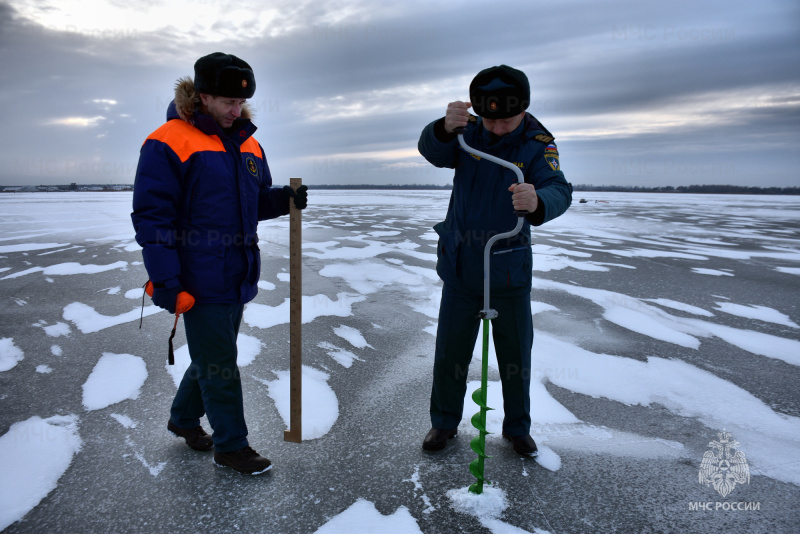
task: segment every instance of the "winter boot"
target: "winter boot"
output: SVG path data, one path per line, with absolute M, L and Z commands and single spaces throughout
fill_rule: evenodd
M 244 474 L 255 475 L 261 474 L 273 468 L 270 460 L 261 456 L 249 446 L 238 450 L 229 452 L 215 452 L 214 457 L 214 461 L 217 466 L 224 467 L 230 467 L 235 470 Z
M 167 427 L 170 432 L 179 437 L 184 438 L 187 445 L 194 450 L 203 451 L 210 450 L 213 446 L 212 438 L 205 432 L 201 426 L 190 429 L 182 429 L 173 424 L 171 420 L 170 420 Z

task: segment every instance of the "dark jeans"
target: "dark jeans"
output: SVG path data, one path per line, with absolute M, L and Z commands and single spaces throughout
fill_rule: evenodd
M 482 295 L 464 294 L 445 284 L 442 293 L 437 334 L 430 409 L 432 426 L 441 429 L 454 429 L 461 422 L 469 367 L 481 322 L 476 316 L 483 307 Z M 529 435 L 531 424 L 530 409 L 531 354 L 533 338 L 533 327 L 529 292 L 520 296 L 500 297 L 491 297 L 490 307 L 498 312 L 498 317 L 491 321 L 491 330 L 496 352 L 503 393 L 505 415 L 502 430 L 509 436 Z
M 185 328 L 192 363 L 187 370 L 179 386 L 171 408 L 171 421 L 180 428 L 194 428 L 200 424 L 200 418 L 206 413 L 213 432 L 212 437 L 216 452 L 229 452 L 248 446 L 246 437 L 248 433 L 244 418 L 241 382 L 237 362 L 237 349 L 236 342 L 244 308 L 244 304 L 196 304 L 190 311 L 184 314 Z

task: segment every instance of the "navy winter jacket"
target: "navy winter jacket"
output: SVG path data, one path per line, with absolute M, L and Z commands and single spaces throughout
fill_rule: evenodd
M 258 221 L 288 214 L 289 198 L 281 189 L 272 187 L 272 179 L 262 147 L 252 136 L 256 129 L 245 109 L 228 133 L 224 132 L 212 117 L 198 113 L 196 94 L 190 79 L 183 79 L 176 87 L 176 96 L 167 113 L 167 122 L 150 135 L 142 146 L 135 180 L 132 217 L 137 242 L 143 247 L 142 256 L 151 281 L 170 287 L 180 286 L 194 296 L 198 303 L 245 303 L 255 298 L 261 267 L 257 230 Z
M 517 221 L 508 187 L 517 181 L 515 172 L 465 151 L 458 143 L 456 135 L 444 131 L 444 118 L 427 125 L 421 135 L 418 146 L 420 153 L 434 166 L 455 169 L 452 192 L 446 218 L 434 227 L 439 237 L 437 271 L 443 281 L 469 293 L 483 294 L 483 253 L 486 242 L 494 235 L 514 229 Z M 515 131 L 498 138 L 482 127 L 482 118 L 471 121 L 464 132 L 465 141 L 470 147 L 516 164 L 522 171 L 526 182 L 535 186 L 540 204 L 535 212 L 528 215 L 520 233 L 511 238 L 499 241 L 493 246 L 491 260 L 490 289 L 495 295 L 530 293 L 532 273 L 531 225 L 538 226 L 563 214 L 571 204 L 573 190 L 560 169 L 557 149 L 552 135 L 530 114 L 526 113 L 523 121 Z

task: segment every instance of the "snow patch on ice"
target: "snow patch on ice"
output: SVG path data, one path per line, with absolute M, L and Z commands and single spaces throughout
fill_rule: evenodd
M 359 499 L 344 511 L 327 522 L 314 533 L 319 534 L 367 533 L 372 532 L 384 534 L 407 534 L 422 533 L 413 517 L 405 506 L 400 506 L 392 515 L 384 516 L 376 509 L 373 503 L 364 499 Z
M 333 329 L 335 334 L 348 342 L 356 348 L 373 348 L 365 339 L 359 330 L 346 325 L 342 325 Z
M 24 354 L 22 350 L 13 343 L 13 338 L 0 338 L 0 372 L 7 371 L 16 366 L 18 362 L 24 360 Z
M 68 324 L 59 321 L 52 325 L 46 326 L 42 326 L 45 332 L 48 336 L 53 337 L 67 336 L 72 332 Z
M 355 290 L 362 294 L 372 294 L 387 286 L 398 284 L 409 286 L 421 286 L 423 282 L 421 275 L 411 273 L 401 268 L 393 267 L 384 263 L 379 263 L 372 261 L 367 262 L 359 262 L 355 264 L 343 263 L 328 264 L 319 271 L 320 276 L 340 278 L 344 280 Z
M 323 294 L 302 297 L 302 323 L 306 324 L 321 316 L 331 316 L 348 317 L 352 315 L 352 305 L 366 300 L 366 296 L 343 293 L 338 293 L 336 302 Z M 281 324 L 289 324 L 289 305 L 290 301 L 287 297 L 282 304 L 274 307 L 250 302 L 245 309 L 243 319 L 250 326 L 265 329 Z
M 426 506 L 422 513 L 428 514 L 436 510 L 436 507 L 432 505 L 430 498 L 423 491 L 423 487 L 420 481 L 419 469 L 419 465 L 416 465 L 414 472 L 409 479 L 404 479 L 403 482 L 410 482 L 414 484 L 414 489 L 415 495 L 419 492 L 423 492 L 420 498 Z
M 113 413 L 109 415 L 116 420 L 125 428 L 131 429 L 136 428 L 137 424 L 129 417 L 125 415 Z
M 339 415 L 339 404 L 335 393 L 327 381 L 331 375 L 308 366 L 302 366 L 302 405 L 308 407 L 314 407 L 314 409 L 305 409 L 302 413 L 302 439 L 307 440 L 320 438 L 329 432 Z M 290 425 L 290 371 L 273 371 L 278 379 L 271 381 L 255 378 L 268 387 L 268 395 L 273 399 L 277 410 L 288 429 Z
M 327 342 L 322 342 L 317 345 L 318 347 L 325 351 L 332 358 L 345 368 L 350 368 L 355 360 L 362 361 L 363 360 L 351 352 Z
M 263 280 L 260 280 L 257 284 L 258 289 L 263 290 L 270 291 L 275 290 L 276 286 L 274 283 Z
M 126 313 L 115 316 L 110 316 L 102 315 L 93 308 L 85 304 L 78 302 L 74 302 L 64 307 L 63 313 L 62 317 L 66 320 L 72 322 L 79 330 L 85 334 L 97 332 L 101 330 L 122 324 L 134 321 L 139 320 L 142 315 L 149 316 L 164 311 L 160 308 L 153 305 L 144 307 L 144 309 L 136 308 Z
M 57 487 L 58 480 L 66 471 L 75 455 L 81 448 L 81 440 L 78 433 L 78 419 L 74 414 L 65 416 L 55 416 L 45 419 L 35 416 L 27 420 L 11 425 L 7 433 L 0 437 L 0 503 L 0 531 L 21 519 L 52 491 Z
M 119 269 L 125 270 L 129 262 L 123 261 L 119 261 L 114 263 L 106 265 L 101 265 L 89 264 L 85 265 L 75 262 L 70 262 L 44 267 L 35 267 L 6 276 L 0 279 L 1 280 L 17 278 L 31 273 L 40 272 L 49 276 L 58 275 L 95 274 L 112 270 Z
M 662 298 L 656 299 L 642 299 L 645 301 L 654 303 L 666 307 L 700 316 L 713 317 L 714 314 L 704 309 L 674 300 Z
M 130 289 L 124 293 L 124 298 L 132 300 L 141 300 L 144 294 L 144 290 L 143 286 L 138 288 Z
M 691 268 L 692 272 L 699 274 L 711 275 L 712 276 L 735 276 L 731 273 L 719 270 L 704 268 Z
M 561 466 L 561 459 L 559 455 L 549 447 L 538 443 L 537 445 L 538 453 L 535 460 L 538 464 L 547 469 L 554 472 L 559 470 Z
M 69 243 L 23 243 L 25 244 L 7 245 L 0 246 L 0 253 L 28 252 L 32 251 L 69 246 Z
M 83 385 L 83 405 L 88 410 L 98 410 L 127 399 L 138 399 L 140 389 L 148 376 L 145 363 L 142 358 L 128 354 L 122 354 L 104 353 Z
M 446 494 L 449 499 L 454 510 L 475 517 L 486 528 L 496 534 L 530 534 L 532 533 L 504 522 L 500 518 L 508 505 L 505 492 L 494 485 L 484 485 L 483 492 L 479 495 L 470 492 L 468 488 L 450 489 Z M 535 528 L 532 534 L 549 534 L 547 531 Z
M 772 308 L 758 305 L 742 305 L 724 302 L 717 302 L 717 310 L 740 317 L 778 324 L 795 328 L 800 328 L 800 325 L 791 320 L 788 316 Z
M 260 353 L 263 347 L 263 342 L 257 338 L 246 334 L 239 334 L 237 340 L 237 364 L 240 368 L 251 364 Z

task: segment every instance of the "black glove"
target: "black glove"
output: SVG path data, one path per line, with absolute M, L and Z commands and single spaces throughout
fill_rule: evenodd
M 295 192 L 289 185 L 283 187 L 283 191 L 288 195 L 294 198 L 295 207 L 302 210 L 307 207 L 308 192 L 307 194 L 308 187 L 304 185 L 299 186 Z
M 178 294 L 184 290 L 179 283 L 171 287 L 164 287 L 164 283 L 154 283 L 152 300 L 154 304 L 161 308 L 166 310 L 171 314 L 175 314 L 176 310 L 176 305 Z

